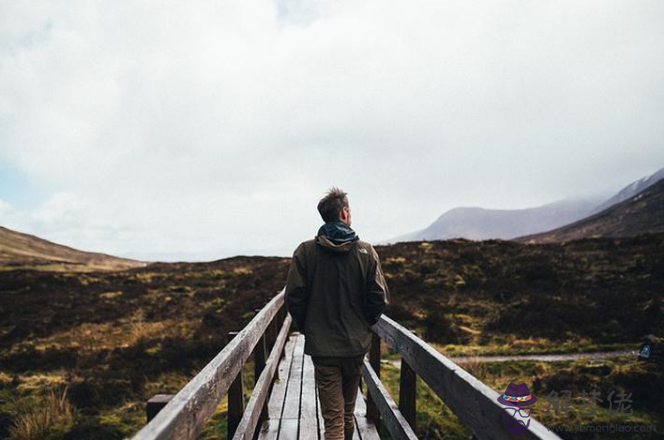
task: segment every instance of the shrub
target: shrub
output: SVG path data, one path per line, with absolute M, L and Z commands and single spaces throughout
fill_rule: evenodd
M 48 392 L 41 402 L 41 404 L 31 406 L 17 416 L 13 425 L 10 429 L 10 438 L 18 440 L 39 440 L 62 435 L 70 431 L 74 424 L 74 420 L 76 416 L 76 410 L 68 400 L 66 395 L 68 390 L 66 389 L 60 394 L 52 390 Z

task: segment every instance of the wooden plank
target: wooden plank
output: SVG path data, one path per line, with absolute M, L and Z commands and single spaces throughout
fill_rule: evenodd
M 378 409 L 381 417 L 381 421 L 384 423 L 392 438 L 396 440 L 416 440 L 417 437 L 404 417 L 399 410 L 396 404 L 374 371 L 369 361 L 365 359 L 362 373 L 369 393 Z
M 376 425 L 371 420 L 366 417 L 367 408 L 365 399 L 360 389 L 356 400 L 355 413 L 356 433 L 361 440 L 380 440 Z
M 380 440 L 376 425 L 371 420 L 366 417 L 367 408 L 366 401 L 360 389 L 359 388 L 356 400 L 355 410 L 354 412 L 356 427 L 355 432 L 361 440 Z
M 478 439 L 512 439 L 513 435 L 505 428 L 503 420 L 503 406 L 496 400 L 500 395 L 427 344 L 405 328 L 383 314 L 378 323 L 373 326 L 373 330 L 406 360 L 411 367 L 454 412 L 462 423 L 470 428 Z M 531 417 L 529 428 L 520 435 L 520 439 L 559 439 L 559 437 Z
M 299 422 L 299 416 L 301 396 L 302 375 L 304 354 L 304 336 L 299 334 L 296 338 L 295 345 L 292 356 L 293 357 L 288 381 L 284 406 L 281 418 L 281 422 L 279 434 L 279 439 L 290 439 L 297 440 L 298 436 Z
M 281 418 L 284 419 L 299 419 L 299 415 L 301 396 L 301 392 L 304 351 L 304 335 L 297 335 L 296 343 L 293 354 L 293 358 L 290 375 L 288 381 L 288 386 L 286 396 L 286 400 Z
M 359 417 L 366 417 L 366 413 L 367 409 L 366 402 L 361 389 L 359 389 L 358 392 L 356 399 L 355 409 L 354 414 Z
M 280 421 L 279 419 L 267 419 L 262 425 L 258 435 L 258 440 L 276 440 L 278 437 Z
M 381 440 L 377 430 L 376 425 L 369 419 L 365 417 L 355 416 L 357 429 L 361 440 Z
M 283 307 L 284 303 L 284 289 L 282 289 L 218 355 L 210 362 L 183 388 L 176 395 L 158 414 L 133 437 L 136 440 L 192 439 L 196 437 L 228 391 L 232 381 L 236 377 L 251 354 L 255 346 L 272 320 Z
M 361 440 L 357 419 L 354 414 L 353 419 L 354 417 L 354 423 L 355 423 L 353 435 L 352 440 Z
M 315 374 L 313 362 L 309 355 L 305 355 L 303 363 L 302 390 L 302 397 L 300 415 L 300 419 L 316 419 L 316 391 Z
M 284 357 L 280 359 L 277 375 L 279 375 L 273 387 L 268 404 L 271 417 L 263 423 L 258 436 L 258 440 L 275 440 L 278 438 L 281 421 L 281 416 L 283 409 L 287 387 L 288 377 L 292 362 L 292 355 L 295 345 L 296 337 L 290 335 L 282 352 Z
M 315 378 L 315 372 L 313 362 L 309 355 L 304 355 L 303 365 L 302 388 L 302 394 L 300 412 L 300 418 L 299 437 L 302 439 L 316 439 L 318 436 L 318 424 L 316 406 L 317 400 Z
M 295 345 L 296 337 L 290 336 L 283 351 L 284 356 L 280 361 L 272 392 L 268 404 L 268 411 L 271 417 L 280 420 L 283 409 L 290 370 L 292 362 L 292 353 Z
M 279 432 L 279 440 L 298 440 L 298 433 L 299 419 L 282 419 L 281 422 Z
M 281 353 L 286 341 L 290 327 L 291 316 L 289 315 L 283 325 L 274 347 L 267 360 L 264 368 L 259 377 L 251 397 L 244 412 L 233 437 L 234 440 L 251 440 L 257 427 L 262 421 L 263 412 L 267 400 L 269 389 L 277 369 L 277 366 L 281 357 Z

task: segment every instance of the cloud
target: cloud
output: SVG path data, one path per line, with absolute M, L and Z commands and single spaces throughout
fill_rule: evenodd
M 299 241 L 313 236 L 320 222 L 314 206 L 326 188 L 335 184 L 349 190 L 356 226 L 361 237 L 376 241 L 425 226 L 444 211 L 463 204 L 510 209 L 535 205 L 578 194 L 608 193 L 663 166 L 664 29 L 664 5 L 658 1 L 623 2 L 611 1 L 572 2 L 482 1 L 476 2 L 278 1 L 155 3 L 144 1 L 126 3 L 94 1 L 4 3 L 0 17 L 0 160 L 13 164 L 48 193 L 43 205 L 21 213 L 31 231 L 84 248 L 147 258 L 206 259 L 243 253 L 288 255 Z

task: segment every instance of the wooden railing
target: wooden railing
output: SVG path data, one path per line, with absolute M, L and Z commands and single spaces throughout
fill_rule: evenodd
M 133 438 L 134 440 L 193 439 L 198 435 L 223 398 L 228 394 L 228 439 L 250 439 L 260 422 L 268 417 L 267 397 L 291 326 L 291 317 L 285 313 L 284 302 L 284 291 L 282 290 L 255 316 L 243 330 L 230 336 L 234 336 L 219 354 L 210 362 L 183 388 L 174 396 L 160 395 L 150 400 L 147 410 L 149 421 Z M 254 355 L 256 385 L 245 410 L 242 390 L 242 367 L 252 354 Z M 271 346 L 270 357 L 266 359 L 267 346 Z
M 259 312 L 242 331 L 237 332 L 222 351 L 176 395 L 157 395 L 147 404 L 148 423 L 134 436 L 133 440 L 193 439 L 198 435 L 223 398 L 228 395 L 228 438 L 235 440 L 250 440 L 264 419 L 268 418 L 268 400 L 292 321 L 284 306 L 284 289 Z M 367 416 L 377 424 L 381 421 L 394 439 L 415 439 L 417 377 L 421 378 L 451 409 L 462 423 L 471 429 L 477 439 L 506 439 L 514 437 L 505 429 L 503 407 L 497 402 L 498 394 L 427 344 L 410 331 L 383 315 L 373 329 L 374 335 L 368 359 L 364 360 L 363 379 L 368 391 Z M 380 380 L 381 339 L 402 356 L 398 406 Z M 255 365 L 255 384 L 253 392 L 245 408 L 243 394 L 242 367 L 253 353 Z M 558 439 L 558 437 L 531 417 L 529 428 L 518 438 L 523 439 Z M 266 357 L 268 345 L 271 353 Z
M 462 423 L 471 429 L 476 439 L 511 439 L 515 437 L 504 426 L 504 407 L 496 400 L 500 395 L 434 349 L 414 334 L 390 318 L 383 315 L 377 324 L 373 326 L 374 336 L 369 354 L 369 359 L 364 362 L 363 377 L 368 389 L 367 416 L 375 422 L 382 421 L 393 439 L 417 439 L 414 431 L 416 420 L 416 381 L 419 376 L 443 402 L 448 405 Z M 401 355 L 399 402 L 398 406 L 380 381 L 381 339 Z M 528 429 L 519 435 L 520 439 L 556 439 L 560 438 L 531 417 Z

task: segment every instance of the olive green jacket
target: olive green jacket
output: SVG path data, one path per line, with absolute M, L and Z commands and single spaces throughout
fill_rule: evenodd
M 382 270 L 379 257 L 372 245 L 361 240 L 348 241 L 338 245 L 323 235 L 299 244 L 293 255 L 285 291 L 287 307 L 298 328 L 305 336 L 304 353 L 315 356 L 350 357 L 366 353 L 369 349 L 372 337 L 371 326 L 377 322 L 389 301 L 389 291 Z

